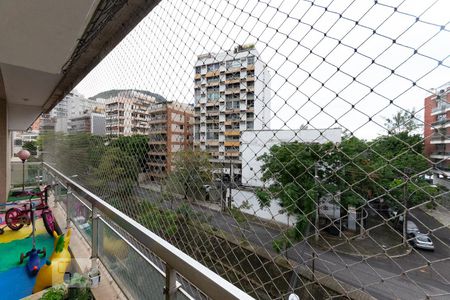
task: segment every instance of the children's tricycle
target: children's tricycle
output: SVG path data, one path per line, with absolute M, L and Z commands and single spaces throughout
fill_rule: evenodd
M 12 230 L 16 231 L 21 229 L 25 225 L 30 225 L 31 221 L 31 217 L 30 217 L 32 205 L 33 205 L 32 198 L 38 195 L 40 202 L 32 209 L 36 210 L 41 210 L 41 216 L 43 220 L 45 228 L 50 235 L 53 236 L 53 232 L 55 229 L 55 221 L 52 213 L 48 205 L 48 190 L 53 186 L 49 185 L 46 185 L 43 190 L 38 192 L 30 191 L 25 191 L 23 195 L 30 196 L 29 203 L 24 204 L 22 208 L 14 207 L 7 210 L 5 216 L 6 225 Z M 0 234 L 3 233 L 1 229 Z

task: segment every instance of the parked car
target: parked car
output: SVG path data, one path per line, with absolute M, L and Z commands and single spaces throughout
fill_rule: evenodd
M 416 248 L 432 251 L 434 251 L 434 245 L 431 239 L 427 234 L 417 233 L 412 235 L 414 236 L 409 240 L 412 246 Z
M 418 226 L 412 221 L 407 220 L 406 232 L 408 236 L 412 236 L 417 234 L 420 233 L 419 230 Z

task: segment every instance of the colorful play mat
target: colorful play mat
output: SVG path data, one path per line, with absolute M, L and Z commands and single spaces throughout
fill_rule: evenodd
M 29 276 L 25 268 L 26 260 L 23 264 L 19 264 L 20 254 L 28 252 L 32 247 L 32 239 L 30 236 L 32 226 L 25 226 L 21 229 L 17 231 L 12 231 L 5 225 L 4 212 L 0 214 L 0 226 L 4 229 L 4 233 L 0 235 L 0 299 L 5 299 L 12 300 L 24 298 L 32 294 L 32 290 L 35 283 L 36 277 Z M 45 229 L 43 222 L 41 218 L 36 218 L 36 249 L 42 249 L 45 247 L 47 253 L 46 255 L 47 259 L 52 253 L 54 246 L 54 238 L 50 236 Z M 45 263 L 46 259 L 41 257 L 41 266 Z M 7 208 L 11 207 L 8 204 Z

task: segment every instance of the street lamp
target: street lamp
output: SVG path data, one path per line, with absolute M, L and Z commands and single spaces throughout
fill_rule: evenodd
M 25 165 L 24 167 L 25 162 L 30 156 L 30 152 L 27 150 L 21 149 L 17 154 L 18 158 L 22 160 L 23 168 L 23 176 L 22 192 L 24 192 L 25 182 L 25 169 L 24 171 Z

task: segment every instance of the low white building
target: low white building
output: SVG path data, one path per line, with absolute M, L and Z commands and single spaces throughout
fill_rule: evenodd
M 341 143 L 342 129 L 340 128 L 331 128 L 329 129 L 280 130 L 247 130 L 242 132 L 240 149 L 242 161 L 242 184 L 246 186 L 257 187 L 263 186 L 263 182 L 261 180 L 262 174 L 261 170 L 262 162 L 258 160 L 258 157 L 268 152 L 273 145 L 297 141 L 307 143 L 324 143 L 328 142 L 337 143 Z
M 232 189 L 232 197 L 234 205 L 246 213 L 251 214 L 263 219 L 274 221 L 291 226 L 295 224 L 296 220 L 295 216 L 288 216 L 285 211 L 278 203 L 275 198 L 268 207 L 261 207 L 257 198 L 254 192 L 255 189 L 263 186 L 261 168 L 263 163 L 256 158 L 268 152 L 273 145 L 297 141 L 307 143 L 325 143 L 329 142 L 336 143 L 341 143 L 342 131 L 339 127 L 330 129 L 278 130 L 248 130 L 242 132 L 241 139 L 240 151 L 242 162 L 242 180 L 243 188 L 236 189 Z M 326 214 L 325 210 L 321 209 L 321 214 Z

